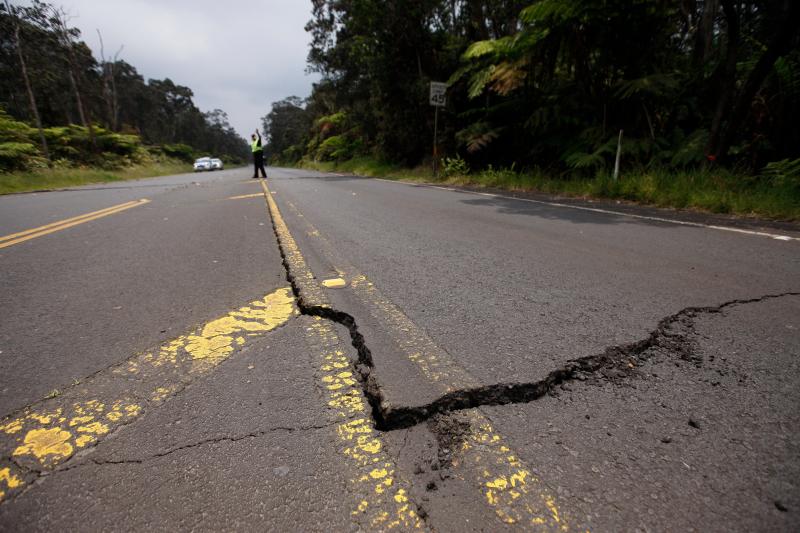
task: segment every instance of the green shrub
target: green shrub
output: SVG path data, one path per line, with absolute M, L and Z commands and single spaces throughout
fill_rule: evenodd
M 794 189 L 800 192 L 800 159 L 789 160 L 788 158 L 783 160 L 769 163 L 760 171 L 760 176 L 766 179 L 770 185 L 777 187 Z
M 442 170 L 445 177 L 469 175 L 470 169 L 465 160 L 458 155 L 454 157 L 452 158 L 444 158 L 442 162 Z
M 316 159 L 323 161 L 342 161 L 352 158 L 359 151 L 360 143 L 351 139 L 346 135 L 334 135 L 321 142 L 316 152 Z
M 164 153 L 169 157 L 181 160 L 187 162 L 193 162 L 195 158 L 195 153 L 192 147 L 185 144 L 167 144 L 162 147 Z
M 9 170 L 19 170 L 29 168 L 32 164 L 34 158 L 38 155 L 38 150 L 34 144 L 27 142 L 2 142 L 0 145 L 0 170 L 8 171 Z
M 23 122 L 17 121 L 11 117 L 0 107 L 0 142 L 36 143 L 36 130 Z

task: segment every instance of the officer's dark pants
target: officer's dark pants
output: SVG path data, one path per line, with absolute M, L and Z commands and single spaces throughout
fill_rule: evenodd
M 266 172 L 264 166 L 264 155 L 262 151 L 258 151 L 253 153 L 254 161 L 254 174 L 253 178 L 258 178 L 259 169 L 263 178 L 267 178 Z

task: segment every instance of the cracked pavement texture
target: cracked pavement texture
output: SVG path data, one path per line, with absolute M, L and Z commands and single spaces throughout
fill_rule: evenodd
M 164 342 L 286 284 L 276 246 L 266 242 L 269 219 L 258 199 L 235 201 L 225 197 L 258 191 L 254 184 L 243 183 L 242 171 L 233 170 L 210 174 L 186 175 L 94 186 L 55 192 L 0 196 L 0 234 L 4 235 L 135 199 L 149 197 L 151 204 L 0 250 L 3 274 L 0 278 L 0 376 L 0 418 L 78 380 Z
M 566 384 L 553 395 L 525 405 L 483 408 L 525 456 L 535 458 L 539 474 L 556 482 L 556 491 L 598 531 L 627 530 L 652 531 L 796 531 L 800 521 L 800 442 L 800 359 L 800 295 L 731 307 L 718 314 L 698 315 L 686 337 L 692 345 L 689 361 L 657 347 L 646 362 L 624 379 L 598 379 Z
M 336 436 L 327 413 L 319 408 L 314 380 L 315 369 L 302 340 L 309 318 L 297 318 L 267 338 L 262 338 L 223 364 L 220 370 L 201 382 L 191 385 L 184 393 L 97 446 L 90 456 L 80 457 L 7 505 L 0 507 L 0 524 L 15 524 L 15 529 L 44 531 L 58 529 L 93 531 L 124 530 L 243 530 L 263 529 L 279 531 L 296 530 L 299 520 L 314 529 L 348 530 L 350 521 L 350 507 L 347 495 L 347 475 L 335 452 Z
M 511 199 L 478 197 L 472 194 L 302 171 L 288 171 L 274 176 L 270 186 L 297 241 L 320 279 L 353 271 L 377 287 L 441 352 L 451 357 L 467 381 L 481 384 L 537 382 L 569 361 L 646 339 L 662 319 L 690 306 L 717 306 L 725 302 L 799 290 L 800 258 L 796 244 L 702 229 L 526 203 Z M 667 499 L 654 519 L 639 516 L 653 508 L 629 508 L 630 492 L 648 489 L 646 476 L 620 488 L 620 503 L 602 513 L 561 487 L 562 468 L 573 468 L 570 457 L 560 459 L 555 470 L 546 470 L 532 434 L 539 425 L 535 419 L 507 421 L 504 414 L 553 402 L 551 395 L 526 405 L 480 408 L 501 434 L 517 436 L 509 444 L 562 500 L 560 507 L 572 516 L 572 524 L 602 530 L 635 529 L 646 523 L 646 530 L 670 529 L 667 510 L 674 514 L 680 508 Z M 333 306 L 357 318 L 372 352 L 381 384 L 387 397 L 401 400 L 416 395 L 419 406 L 442 393 L 425 380 L 422 371 L 380 373 L 381 367 L 401 367 L 407 327 L 391 333 L 392 320 L 385 320 L 376 306 L 353 296 L 362 279 L 346 279 L 352 290 L 327 290 Z M 741 497 L 749 505 L 737 508 L 758 531 L 765 512 L 786 513 L 776 524 L 777 530 L 795 530 L 799 514 L 780 500 L 763 508 L 752 492 Z M 772 307 L 767 321 L 788 320 L 786 328 L 775 331 L 776 338 L 796 348 L 785 352 L 796 358 L 797 308 Z M 682 515 L 684 527 L 698 530 L 715 529 L 717 498 L 712 497 L 710 505 Z M 420 442 L 416 453 L 435 457 L 442 437 L 418 427 L 406 432 Z M 773 375 L 786 371 L 786 382 L 797 389 L 800 378 L 792 358 L 782 361 L 766 357 Z M 617 418 L 624 418 L 635 407 L 643 417 L 650 416 L 643 407 L 599 398 Z M 760 327 L 743 323 L 735 330 L 744 342 L 757 342 Z M 686 500 L 708 501 L 707 486 L 683 487 Z M 641 442 L 640 454 L 650 458 L 666 442 Z M 787 396 L 782 411 L 798 411 L 797 397 Z M 600 445 L 586 455 L 600 461 L 609 452 Z M 763 449 L 781 445 L 772 435 L 763 435 Z M 749 467 L 769 458 L 752 451 Z M 752 416 L 766 416 L 775 406 L 763 405 Z M 628 425 L 619 437 L 625 441 L 637 430 Z M 575 474 L 589 479 L 595 474 L 590 466 Z M 425 469 L 411 459 L 407 466 L 418 472 Z M 457 475 L 448 477 L 445 485 L 455 487 Z M 426 502 L 434 491 L 428 491 L 417 499 Z M 461 522 L 443 527 L 454 530 L 467 524 Z M 785 430 L 796 440 L 797 426 Z M 785 456 L 796 467 L 797 454 Z M 781 470 L 780 464 L 769 464 L 771 471 Z M 752 383 L 754 395 L 765 394 Z M 786 490 L 796 496 L 796 484 Z M 410 447 L 404 436 L 403 450 Z M 461 419 L 457 413 L 446 418 Z
M 533 401 L 440 413 L 407 428 L 381 432 L 362 422 L 356 377 L 360 370 L 347 328 L 302 315 L 236 349 L 224 362 L 39 478 L 0 504 L 0 530 L 368 530 L 426 528 L 441 531 L 557 530 L 568 531 L 796 531 L 800 526 L 800 362 L 800 297 L 790 295 L 677 316 L 662 339 L 640 353 L 617 348 L 646 339 L 662 319 L 683 309 L 800 290 L 798 244 L 451 191 L 296 170 L 270 169 L 269 187 L 320 289 L 333 308 L 354 317 L 373 358 L 370 374 L 391 407 L 417 406 L 466 387 L 537 382 L 575 359 L 611 352 L 611 364 L 576 373 Z M 56 389 L 77 395 L 81 388 L 70 383 L 140 353 L 287 285 L 286 274 L 263 198 L 227 200 L 261 190 L 244 168 L 221 173 L 178 176 L 51 193 L 0 198 L 0 235 L 134 199 L 151 198 L 149 205 L 0 251 L 0 260 L 9 268 L 0 302 L 5 305 L 0 333 L 0 414 L 6 415 Z M 321 289 L 321 280 L 343 278 L 346 287 Z

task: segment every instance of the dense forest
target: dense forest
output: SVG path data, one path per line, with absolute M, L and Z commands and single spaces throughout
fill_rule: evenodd
M 113 166 L 136 160 L 138 156 L 156 153 L 187 160 L 196 155 L 218 155 L 232 162 L 242 161 L 249 156 L 246 143 L 232 128 L 224 111 L 217 109 L 204 113 L 194 104 L 192 90 L 169 80 L 145 79 L 134 67 L 120 58 L 122 50 L 102 52 L 99 61 L 83 41 L 79 30 L 70 26 L 70 17 L 63 9 L 35 0 L 28 7 L 0 3 L 0 170 L 24 169 L 60 160 L 60 164 L 81 164 Z
M 796 118 L 800 115 L 800 1 L 786 0 L 313 0 L 313 15 L 306 29 L 312 39 L 307 69 L 322 75 L 308 100 L 291 97 L 275 103 L 263 120 L 273 160 L 343 160 L 364 154 L 410 166 L 431 160 L 434 112 L 428 101 L 429 81 L 448 81 L 447 103 L 439 118 L 440 153 L 463 159 L 468 167 L 540 168 L 564 177 L 608 172 L 613 165 L 621 133 L 624 167 L 681 169 L 718 166 L 754 172 L 769 164 L 800 168 L 800 129 Z

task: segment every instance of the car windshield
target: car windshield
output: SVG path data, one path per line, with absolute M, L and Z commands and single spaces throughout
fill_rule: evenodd
M 210 161 L 209 158 L 205 157 L 204 158 L 200 158 L 195 161 L 195 163 L 209 162 Z

